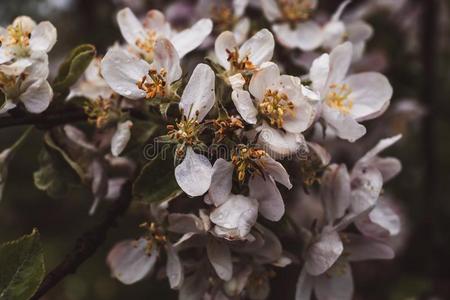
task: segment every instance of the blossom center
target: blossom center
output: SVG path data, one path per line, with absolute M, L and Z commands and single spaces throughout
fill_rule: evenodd
M 154 222 L 148 223 L 146 222 L 142 224 L 141 223 L 140 227 L 146 229 L 148 232 L 146 254 L 150 256 L 154 246 L 160 246 L 164 245 L 167 241 L 167 237 L 163 230 L 160 226 L 157 226 Z
M 228 56 L 227 60 L 230 64 L 232 70 L 239 71 L 250 71 L 255 69 L 256 67 L 250 60 L 248 55 L 242 58 L 240 57 L 239 50 L 238 48 L 234 48 L 233 50 L 226 49 Z
M 284 17 L 289 21 L 294 22 L 303 21 L 308 20 L 313 10 L 313 6 L 310 0 L 278 0 L 279 7 Z
M 163 98 L 166 94 L 166 88 L 167 84 L 166 82 L 167 72 L 163 67 L 159 72 L 153 69 L 149 70 L 148 75 L 143 76 L 143 78 L 137 84 L 138 88 L 142 90 L 146 93 L 146 99 L 150 99 L 154 98 L 158 96 Z
M 112 115 L 113 109 L 113 101 L 110 99 L 105 99 L 100 97 L 93 101 L 86 101 L 83 106 L 85 112 L 88 117 L 88 121 L 96 124 L 97 128 L 101 128 L 105 126 L 110 120 Z
M 353 101 L 350 96 L 352 92 L 351 88 L 346 84 L 330 84 L 330 90 L 326 98 L 326 104 L 333 108 L 337 109 L 344 114 L 349 114 L 353 106 Z
M 146 38 L 143 39 L 139 38 L 135 41 L 135 45 L 148 55 L 149 60 L 151 60 L 153 56 L 153 52 L 157 37 L 157 33 L 156 32 L 152 30 L 148 30 Z
M 196 118 L 189 119 L 183 116 L 182 120 L 174 125 L 167 125 L 168 133 L 169 137 L 174 140 L 181 144 L 193 145 L 198 143 L 199 141 L 198 135 L 200 134 L 201 126 Z
M 249 175 L 258 174 L 263 175 L 263 167 L 260 161 L 259 161 L 262 157 L 267 155 L 265 151 L 261 149 L 249 147 L 244 145 L 238 145 L 232 156 L 232 162 L 235 167 L 238 179 L 242 184 Z
M 286 114 L 294 115 L 294 106 L 293 102 L 289 99 L 287 95 L 276 90 L 268 89 L 262 101 L 259 105 L 259 109 L 260 113 L 264 115 L 269 121 L 271 126 L 274 126 L 278 128 L 282 128 L 284 118 Z

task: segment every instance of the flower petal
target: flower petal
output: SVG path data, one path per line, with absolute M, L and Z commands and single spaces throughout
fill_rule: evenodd
M 232 178 L 234 167 L 232 163 L 225 160 L 221 158 L 216 160 L 213 166 L 213 172 L 211 180 L 211 184 L 208 192 L 210 199 L 214 204 L 215 206 L 219 206 L 225 202 L 229 197 L 231 192 L 232 186 Z
M 123 241 L 115 245 L 109 253 L 107 257 L 107 263 L 111 271 L 112 275 L 124 284 L 132 284 L 142 279 L 151 272 L 158 257 L 158 251 L 157 247 L 153 247 L 150 255 L 146 253 L 148 242 L 146 239 L 142 238 L 138 240 L 129 240 Z
M 238 46 L 237 42 L 233 33 L 229 31 L 224 31 L 216 38 L 215 45 L 215 54 L 218 60 L 219 64 L 227 70 L 230 68 L 230 64 L 228 60 L 229 55 L 227 51 L 232 51 Z
M 341 165 L 333 164 L 327 168 L 322 178 L 321 198 L 323 203 L 328 223 L 331 224 L 336 220 L 344 216 L 345 212 L 350 207 L 351 197 L 350 177 L 346 165 L 342 164 Z
M 330 68 L 330 59 L 329 55 L 325 53 L 318 58 L 314 60 L 310 70 L 310 78 L 312 82 L 312 87 L 314 91 L 320 92 L 322 97 L 323 97 L 322 93 L 326 86 L 328 79 Z
M 272 33 L 268 30 L 264 28 L 256 33 L 240 47 L 239 52 L 239 57 L 241 58 L 248 57 L 250 61 L 256 66 L 258 66 L 265 62 L 270 61 L 273 55 L 275 43 Z
M 33 83 L 21 96 L 20 94 L 20 99 L 24 105 L 27 110 L 32 113 L 40 113 L 46 110 L 50 103 L 53 97 L 53 91 L 49 83 L 45 80 L 40 80 Z
M 302 268 L 301 272 L 296 285 L 296 289 L 295 300 L 310 300 L 311 298 L 312 291 L 313 287 L 313 283 L 314 281 L 312 276 L 311 276 L 307 273 L 306 268 Z
M 231 279 L 233 274 L 233 266 L 231 258 L 231 254 L 228 246 L 221 242 L 213 238 L 209 238 L 206 249 L 209 260 L 210 261 L 218 276 L 223 280 L 227 281 Z
M 353 105 L 350 112 L 353 117 L 358 121 L 370 119 L 372 115 L 378 115 L 377 113 L 384 110 L 392 97 L 393 91 L 392 87 L 386 77 L 380 73 L 370 72 L 363 73 L 352 75 L 346 78 L 343 83 L 349 86 L 352 92 L 350 96 L 353 100 Z
M 315 111 L 312 105 L 311 105 L 306 101 L 303 100 L 298 102 L 295 106 L 293 114 L 289 114 L 284 117 L 283 123 L 283 127 L 287 132 L 296 133 L 302 133 L 311 126 L 315 118 Z
M 394 258 L 395 254 L 392 248 L 388 245 L 379 241 L 374 240 L 360 235 L 352 234 L 348 234 L 347 236 L 349 240 L 345 248 L 349 255 L 348 259 L 351 261 L 361 261 L 375 259 L 390 259 Z
M 242 89 L 234 89 L 231 96 L 234 104 L 237 110 L 241 116 L 247 123 L 252 124 L 256 124 L 257 120 L 258 111 L 254 105 L 249 92 Z
M 341 240 L 337 231 L 333 230 L 330 231 L 324 230 L 320 236 L 318 240 L 313 243 L 308 250 L 306 257 L 305 267 L 309 274 L 316 276 L 322 274 L 328 270 L 337 260 L 341 255 L 343 251 L 343 244 Z
M 326 274 L 322 275 L 315 280 L 315 284 L 314 288 L 315 294 L 318 300 L 327 300 L 331 299 L 348 300 L 352 300 L 354 288 L 350 265 L 348 263 L 343 266 L 343 273 L 341 274 L 330 276 Z
M 382 189 L 383 183 L 383 178 L 380 172 L 376 168 L 368 166 L 370 167 L 360 168 L 362 169 L 353 170 L 352 175 L 352 190 L 351 194 L 352 200 L 351 207 L 352 211 L 356 214 L 361 214 L 374 207 L 380 195 Z
M 117 17 L 117 21 L 122 35 L 127 42 L 129 44 L 134 47 L 136 46 L 136 41 L 139 40 L 143 41 L 147 39 L 147 34 L 141 23 L 134 14 L 129 8 L 124 8 L 118 12 Z
M 122 122 L 117 124 L 117 129 L 112 138 L 111 143 L 111 153 L 116 157 L 120 155 L 125 148 L 129 141 L 131 137 L 131 130 L 130 130 L 133 125 L 132 121 L 126 120 L 128 121 Z
M 167 257 L 166 271 L 169 281 L 171 289 L 178 289 L 182 286 L 184 278 L 183 266 L 182 265 L 178 254 L 174 248 L 170 243 L 166 243 L 165 246 Z
M 331 52 L 329 57 L 330 67 L 329 76 L 327 84 L 328 85 L 341 83 L 344 79 L 349 69 L 352 59 L 353 48 L 351 42 L 346 42 L 334 48 Z
M 280 183 L 286 187 L 286 188 L 291 189 L 292 185 L 289 178 L 289 175 L 283 165 L 275 160 L 271 157 L 267 155 L 262 157 L 261 158 L 260 160 L 263 165 L 264 171 L 271 176 L 276 181 Z
M 245 17 L 246 18 L 243 18 L 237 22 L 233 29 L 233 33 L 235 37 L 237 44 L 241 44 L 246 40 L 250 30 L 250 26 L 251 24 L 249 18 Z M 239 1 L 241 0 L 237 0 L 235 1 Z
M 159 72 L 163 68 L 167 73 L 167 84 L 169 85 L 180 78 L 182 74 L 182 70 L 180 64 L 180 59 L 176 50 L 172 44 L 168 39 L 162 38 L 156 39 L 154 50 L 154 57 L 152 65 L 152 68 Z
M 200 233 L 204 232 L 204 228 L 202 220 L 194 214 L 172 213 L 168 215 L 168 224 L 169 222 L 168 231 L 182 234 L 189 233 Z
M 311 51 L 317 48 L 321 45 L 323 40 L 322 31 L 320 27 L 316 22 L 312 21 L 308 21 L 306 22 L 298 23 L 293 30 L 288 23 L 278 24 L 273 25 L 272 28 L 275 33 L 278 40 L 281 44 L 288 48 L 296 48 L 300 49 L 304 51 Z
M 187 147 L 185 157 L 181 164 L 178 165 L 175 169 L 175 177 L 179 185 L 184 192 L 191 196 L 198 196 L 202 195 L 209 189 L 213 170 L 210 162 L 205 156 L 195 153 L 192 147 Z
M 282 14 L 280 10 L 276 1 L 274 0 L 261 0 L 261 4 L 265 17 L 271 22 L 278 19 L 282 18 Z
M 328 124 L 335 130 L 337 135 L 341 138 L 353 142 L 365 135 L 366 131 L 365 127 L 354 120 L 350 114 L 340 112 L 336 109 L 331 108 L 327 105 L 322 105 L 322 116 Z
M 284 214 L 285 210 L 284 202 L 276 184 L 274 180 L 270 177 L 266 177 L 265 179 L 261 176 L 256 175 L 251 177 L 249 183 L 250 197 L 258 200 L 259 204 L 259 210 L 262 215 L 267 219 L 271 221 L 279 221 Z
M 289 155 L 297 153 L 302 148 L 306 147 L 306 143 L 303 136 L 300 134 L 288 133 L 290 132 L 285 133 L 280 130 L 271 127 L 264 123 L 257 129 L 261 132 L 258 137 L 258 141 L 262 144 L 272 157 L 277 159 L 285 157 Z
M 119 94 L 127 98 L 133 99 L 135 100 L 144 98 L 146 94 L 144 91 L 138 88 L 137 83 L 142 80 L 143 77 L 146 76 L 151 66 L 146 62 L 133 56 L 124 50 L 117 48 L 108 51 L 102 61 L 101 68 L 101 73 L 105 80 L 112 89 Z
M 213 24 L 210 19 L 201 19 L 194 24 L 191 28 L 184 30 L 176 34 L 171 39 L 171 41 L 177 50 L 181 59 L 185 55 L 193 50 L 202 44 L 203 42 L 212 31 Z
M 254 73 L 250 81 L 249 86 L 249 90 L 252 95 L 259 101 L 263 99 L 267 89 L 272 88 L 272 89 L 276 87 L 279 80 L 280 74 L 279 68 L 276 64 L 271 62 L 268 62 L 261 65 L 261 69 Z
M 212 69 L 208 65 L 200 63 L 196 66 L 185 88 L 179 104 L 180 108 L 188 119 L 194 118 L 198 112 L 198 121 L 200 122 L 206 116 L 213 106 L 215 102 L 215 75 Z
M 56 42 L 57 38 L 57 30 L 49 21 L 45 21 L 38 24 L 33 30 L 31 34 L 30 43 L 30 49 L 34 51 L 38 51 L 49 52 L 53 47 Z
M 387 201 L 382 198 L 377 201 L 376 206 L 372 209 L 368 215 L 356 220 L 355 224 L 360 231 L 365 235 L 370 237 L 379 238 L 384 238 L 397 235 L 400 231 L 401 227 L 401 223 L 399 215 L 392 209 Z

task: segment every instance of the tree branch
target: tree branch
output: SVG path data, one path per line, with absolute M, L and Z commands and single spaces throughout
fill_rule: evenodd
M 29 113 L 18 115 L 12 115 L 0 118 L 0 128 L 4 128 L 8 127 L 24 125 L 34 125 L 40 129 L 47 129 L 56 126 L 64 124 L 71 123 L 79 121 L 83 121 L 87 119 L 87 117 L 83 110 L 75 108 L 75 109 L 60 111 L 49 112 L 45 112 L 41 114 L 29 114 Z
M 93 255 L 106 239 L 107 232 L 116 225 L 117 218 L 126 212 L 131 202 L 131 190 L 132 186 L 131 182 L 127 182 L 123 187 L 120 198 L 114 202 L 107 212 L 102 221 L 79 237 L 70 253 L 66 255 L 63 261 L 47 274 L 39 288 L 30 300 L 36 300 L 44 295 L 61 281 L 68 275 L 75 273 L 79 266 L 84 263 L 87 259 Z

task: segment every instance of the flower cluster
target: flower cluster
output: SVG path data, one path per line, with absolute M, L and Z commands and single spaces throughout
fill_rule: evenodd
M 167 277 L 171 288 L 179 290 L 179 299 L 267 299 L 270 292 L 270 281 L 279 269 L 289 265 L 299 266 L 296 300 L 320 299 L 351 299 L 354 291 L 350 262 L 371 259 L 390 259 L 395 256 L 388 239 L 400 232 L 400 218 L 390 202 L 383 200 L 383 184 L 400 173 L 401 165 L 396 158 L 379 157 L 379 153 L 399 140 L 400 136 L 385 138 L 350 167 L 332 158 L 333 144 L 340 140 L 351 145 L 367 133 L 363 122 L 381 116 L 389 106 L 393 91 L 387 77 L 377 72 L 354 73 L 351 67 L 363 57 L 366 42 L 373 34 L 371 26 L 362 20 L 344 21 L 342 16 L 350 1 L 343 2 L 328 20 L 314 19 L 319 3 L 315 0 L 263 0 L 250 4 L 246 1 L 200 1 L 191 27 L 181 30 L 169 22 L 161 11 L 151 10 L 140 20 L 128 7 L 117 13 L 117 22 L 125 43 L 112 46 L 103 57 L 94 58 L 80 80 L 68 92 L 67 103 L 81 97 L 90 129 L 68 125 L 51 135 L 61 148 L 66 148 L 72 161 L 82 160 L 80 169 L 87 170 L 81 178 L 90 184 L 95 200 L 91 214 L 102 199 L 117 199 L 124 181 L 134 179 L 134 170 L 138 167 L 140 174 L 134 183 L 134 196 L 148 214 L 141 226 L 142 234 L 139 238 L 122 241 L 114 246 L 107 259 L 112 275 L 125 284 L 132 284 L 153 273 L 159 277 Z M 19 17 L 6 29 L 0 28 L 0 89 L 7 96 L 1 112 L 12 109 L 21 102 L 29 112 L 38 113 L 46 109 L 53 95 L 46 78 L 48 74 L 47 53 L 56 41 L 56 31 L 48 21 L 37 25 L 28 17 Z M 304 72 L 289 73 L 290 67 L 282 55 L 301 50 Z M 147 144 L 154 138 L 159 150 L 146 162 L 132 151 Z M 248 5 L 265 17 L 263 28 L 244 15 Z M 318 209 L 310 210 L 303 205 L 301 215 L 285 208 L 311 200 Z M 147 127 L 144 139 L 138 125 L 144 118 Z M 205 53 L 207 57 L 201 63 L 198 58 Z M 142 192 L 147 184 L 148 195 Z M 290 244 L 282 241 L 289 236 Z

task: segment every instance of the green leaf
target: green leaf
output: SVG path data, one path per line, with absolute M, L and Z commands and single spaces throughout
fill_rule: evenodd
M 94 46 L 89 44 L 84 44 L 77 47 L 71 51 L 69 55 L 65 60 L 60 67 L 58 74 L 54 81 L 53 88 L 56 92 L 62 93 L 68 90 L 79 78 L 84 72 L 96 54 L 96 50 Z
M 45 274 L 44 258 L 42 248 L 39 237 L 39 233 L 35 228 L 30 235 L 26 235 L 17 240 L 5 243 L 0 246 L 0 264 L 1 268 L 0 277 L 0 300 L 27 300 L 35 293 L 43 279 Z
M 174 174 L 174 170 L 173 159 L 171 155 L 173 153 L 165 153 L 167 158 L 163 159 L 161 154 L 149 162 L 142 168 L 141 172 L 133 184 L 133 195 L 136 200 L 148 202 L 161 202 L 173 199 L 180 195 L 182 192 L 176 181 Z

